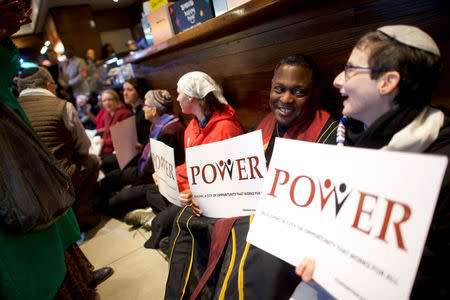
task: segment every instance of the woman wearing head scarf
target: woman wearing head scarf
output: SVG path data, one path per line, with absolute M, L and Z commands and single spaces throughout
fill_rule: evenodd
M 185 148 L 206 144 L 223 140 L 243 134 L 242 128 L 238 121 L 234 111 L 224 97 L 220 88 L 214 80 L 205 73 L 196 71 L 185 74 L 181 77 L 177 84 L 178 97 L 177 100 L 181 107 L 183 113 L 193 115 L 193 118 L 186 129 L 184 138 L 185 142 Z M 197 214 L 201 213 L 190 191 L 186 169 L 186 164 L 177 167 L 177 179 L 180 193 L 179 198 L 180 203 L 185 205 L 192 202 Z
M 205 73 L 196 71 L 185 74 L 181 77 L 177 84 L 178 95 L 177 99 L 184 114 L 192 115 L 193 117 L 184 133 L 184 145 L 185 149 L 191 147 L 216 142 L 240 135 L 243 133 L 242 127 L 238 121 L 234 111 L 223 96 L 221 89 L 213 79 Z M 145 247 L 150 248 L 158 248 L 159 242 L 168 241 L 163 237 L 169 235 L 176 215 L 181 211 L 179 207 L 174 205 L 170 205 L 153 219 L 153 214 L 142 210 L 137 210 L 131 213 L 126 217 L 126 221 L 130 224 L 137 225 L 143 225 L 147 228 L 152 228 L 152 235 L 149 240 L 145 243 Z M 185 205 L 192 202 L 195 207 L 194 212 L 200 214 L 197 204 L 192 196 L 187 177 L 186 162 L 176 168 L 178 188 L 180 192 L 179 197 L 180 202 Z M 153 194 L 151 195 L 147 194 L 147 201 L 153 201 L 149 197 L 157 199 L 157 195 Z

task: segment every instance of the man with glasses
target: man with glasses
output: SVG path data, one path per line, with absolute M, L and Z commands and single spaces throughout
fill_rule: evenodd
M 82 232 L 99 224 L 100 219 L 99 215 L 94 214 L 93 207 L 94 197 L 93 193 L 99 172 L 99 161 L 93 156 L 89 155 L 90 141 L 78 116 L 76 108 L 70 103 L 56 97 L 56 84 L 51 75 L 45 68 L 39 67 L 23 70 L 17 82 L 20 94 L 18 99 L 38 135 L 48 147 L 68 173 L 71 178 L 76 194 L 76 200 L 73 207 Z
M 335 78 L 334 84 L 344 98 L 343 107 L 343 115 L 338 130 L 337 144 L 342 146 L 347 145 L 385 150 L 440 154 L 450 156 L 450 120 L 447 113 L 430 106 L 431 96 L 439 81 L 441 65 L 441 56 L 438 46 L 428 34 L 413 26 L 395 25 L 382 27 L 365 35 L 358 41 L 349 58 L 345 70 Z M 444 299 L 449 297 L 449 286 L 450 220 L 449 187 L 450 171 L 447 167 L 439 198 L 412 294 L 410 298 Z M 306 281 L 311 281 L 314 268 L 314 259 L 305 258 L 295 270 Z

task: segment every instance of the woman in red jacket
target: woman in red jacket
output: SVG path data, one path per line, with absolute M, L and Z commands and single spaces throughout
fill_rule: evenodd
M 184 114 L 192 114 L 193 118 L 186 129 L 184 138 L 185 144 L 185 148 L 206 144 L 223 140 L 243 134 L 242 127 L 238 121 L 233 108 L 229 105 L 224 97 L 220 88 L 214 80 L 208 75 L 202 72 L 197 71 L 188 73 L 182 76 L 177 83 L 178 101 Z M 177 167 L 177 179 L 180 193 L 179 196 L 179 201 L 185 205 L 192 202 L 194 211 L 197 215 L 201 214 L 197 204 L 193 198 L 189 186 L 186 170 L 186 163 Z
M 117 163 L 115 156 L 112 151 L 114 151 L 110 129 L 114 125 L 118 122 L 128 118 L 131 114 L 130 110 L 127 109 L 120 100 L 119 95 L 113 90 L 105 90 L 102 94 L 102 105 L 106 112 L 103 120 L 104 124 L 104 130 L 101 142 L 102 144 L 101 159 L 102 157 L 102 168 L 104 172 L 108 172 L 111 168 L 115 168 Z
M 177 100 L 181 107 L 183 113 L 193 115 L 193 118 L 184 132 L 184 145 L 185 149 L 191 147 L 216 142 L 240 135 L 243 133 L 242 127 L 238 121 L 234 111 L 228 104 L 224 97 L 220 88 L 214 80 L 208 75 L 202 72 L 191 72 L 182 76 L 179 80 L 177 86 L 178 96 Z M 160 241 L 164 236 L 170 232 L 174 220 L 181 209 L 177 206 L 171 205 L 161 212 L 153 219 L 153 213 L 146 210 L 139 209 L 129 213 L 125 218 L 129 224 L 136 225 L 143 225 L 147 228 L 151 227 L 152 233 L 150 240 L 145 243 L 145 247 L 150 248 L 157 248 Z M 186 205 L 191 202 L 195 205 L 198 211 L 198 206 L 192 196 L 189 185 L 186 168 L 186 163 L 176 167 L 178 188 L 179 188 L 179 200 L 181 204 Z M 158 184 L 156 178 L 154 183 Z

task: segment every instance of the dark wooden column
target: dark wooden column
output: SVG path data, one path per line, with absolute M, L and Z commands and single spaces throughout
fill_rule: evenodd
M 98 55 L 101 53 L 101 42 L 96 27 L 92 27 L 91 25 L 94 20 L 92 9 L 89 5 L 79 5 L 77 6 L 54 8 L 50 9 L 50 12 L 55 24 L 56 29 L 62 42 L 65 46 L 69 46 L 73 47 L 74 53 L 77 56 L 84 58 L 86 50 L 92 47 Z

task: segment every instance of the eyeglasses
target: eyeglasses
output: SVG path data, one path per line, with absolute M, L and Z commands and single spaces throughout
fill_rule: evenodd
M 142 106 L 144 107 L 142 108 L 151 108 L 153 107 L 144 103 Z
M 364 70 L 368 70 L 372 72 L 383 72 L 384 70 L 379 68 L 375 68 L 358 66 L 353 66 L 349 64 L 346 64 L 344 69 L 345 79 L 347 80 L 352 77 L 354 72 L 351 71 L 355 69 Z

